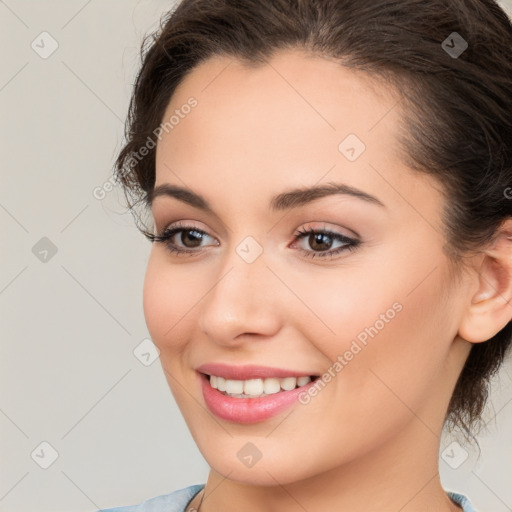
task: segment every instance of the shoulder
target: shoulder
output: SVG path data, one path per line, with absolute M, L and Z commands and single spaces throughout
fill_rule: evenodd
M 158 496 L 148 499 L 141 503 L 136 505 L 111 508 L 100 510 L 96 512 L 184 512 L 186 506 L 191 500 L 206 484 L 195 484 L 185 488 L 179 489 L 167 494 Z
M 179 489 L 167 494 L 151 498 L 139 504 L 130 506 L 124 506 L 100 510 L 97 512 L 184 512 L 186 506 L 192 499 L 206 484 L 195 484 L 185 488 Z M 455 492 L 447 491 L 447 493 L 454 502 L 462 507 L 463 512 L 477 512 L 473 505 L 467 497 L 461 494 Z
M 465 495 L 454 492 L 452 492 L 448 491 L 447 493 L 449 496 L 454 502 L 462 507 L 463 512 L 477 512 L 476 510 L 470 501 Z

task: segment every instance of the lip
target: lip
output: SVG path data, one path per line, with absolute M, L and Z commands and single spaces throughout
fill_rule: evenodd
M 205 374 L 197 372 L 200 382 L 204 400 L 209 410 L 218 417 L 222 419 L 237 423 L 248 424 L 261 422 L 279 414 L 298 402 L 298 396 L 316 383 L 316 380 L 312 381 L 305 385 L 301 386 L 289 391 L 281 391 L 277 393 L 262 397 L 256 398 L 236 398 L 225 395 L 210 385 L 208 378 Z
M 196 371 L 205 374 L 219 376 L 226 379 L 239 380 L 244 380 L 260 378 L 268 378 L 272 377 L 279 378 L 291 377 L 310 376 L 316 375 L 313 373 L 306 373 L 299 371 L 277 368 L 253 365 L 247 365 L 235 366 L 222 363 L 207 363 L 196 368 Z

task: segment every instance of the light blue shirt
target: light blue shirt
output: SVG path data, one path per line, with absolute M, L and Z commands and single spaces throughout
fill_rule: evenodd
M 103 509 L 97 512 L 185 512 L 186 507 L 197 493 L 204 488 L 205 484 L 196 484 L 177 490 L 167 494 L 151 498 L 137 505 L 116 507 L 114 508 Z M 457 504 L 461 506 L 464 512 L 477 512 L 467 497 L 458 493 L 447 491 L 448 496 Z

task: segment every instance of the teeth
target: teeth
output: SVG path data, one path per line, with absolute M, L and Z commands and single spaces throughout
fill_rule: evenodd
M 269 394 L 278 393 L 281 389 L 280 380 L 277 378 L 266 378 L 263 382 L 264 393 L 268 395 Z
M 264 390 L 263 379 L 251 379 L 243 381 L 243 393 L 249 395 L 254 396 L 258 396 L 262 394 Z M 237 382 L 242 382 L 241 380 Z
M 290 390 L 295 389 L 297 381 L 298 380 L 294 377 L 289 377 L 281 379 L 281 388 L 285 390 Z
M 302 386 L 310 382 L 311 380 L 312 379 L 308 376 L 302 376 L 297 378 L 297 384 L 298 386 Z
M 219 376 L 217 378 L 217 389 L 220 391 L 226 391 L 226 380 L 223 378 Z M 213 384 L 212 387 L 214 387 Z
M 226 390 L 225 388 L 226 393 L 231 394 L 239 394 L 243 393 L 244 383 L 244 381 L 236 380 L 226 379 Z
M 259 397 L 280 392 L 281 390 L 288 391 L 307 384 L 312 380 L 309 376 L 278 378 L 255 379 L 241 380 L 225 379 L 219 376 L 210 375 L 210 384 L 213 388 L 232 396 L 239 397 Z

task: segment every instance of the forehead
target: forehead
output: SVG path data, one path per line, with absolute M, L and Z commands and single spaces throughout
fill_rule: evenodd
M 327 172 L 332 179 L 343 177 L 350 184 L 366 185 L 375 191 L 382 186 L 369 164 L 376 168 L 397 166 L 399 160 L 397 134 L 402 124 L 398 98 L 390 89 L 363 73 L 349 69 L 334 61 L 295 50 L 281 51 L 264 64 L 252 65 L 227 56 L 216 56 L 202 63 L 186 76 L 175 91 L 163 117 L 162 123 L 174 116 L 173 128 L 163 134 L 157 145 L 156 162 L 156 184 L 175 181 L 177 175 L 190 185 L 218 182 L 240 184 L 241 190 L 261 191 L 287 187 L 292 178 L 296 185 L 317 183 Z M 345 140 L 357 144 L 356 151 L 363 151 L 356 160 L 349 160 L 343 150 Z M 193 98 L 198 102 L 193 109 L 183 107 Z
M 285 135 L 294 135 L 293 121 L 301 121 L 301 132 L 305 133 L 307 128 L 318 129 L 330 135 L 342 136 L 344 132 L 351 131 L 360 135 L 374 128 L 385 115 L 387 123 L 382 132 L 388 133 L 390 124 L 399 117 L 398 98 L 384 82 L 363 72 L 345 67 L 335 60 L 316 56 L 297 49 L 279 52 L 265 63 L 252 64 L 227 56 L 215 56 L 203 62 L 187 74 L 175 90 L 164 115 L 164 121 L 182 107 L 192 95 L 198 100 L 198 108 L 194 109 L 193 119 L 207 128 L 232 126 L 236 123 L 250 124 L 254 132 L 262 127 L 269 133 L 287 127 Z M 174 129 L 174 135 L 184 130 Z M 192 124 L 194 120 L 182 126 Z

